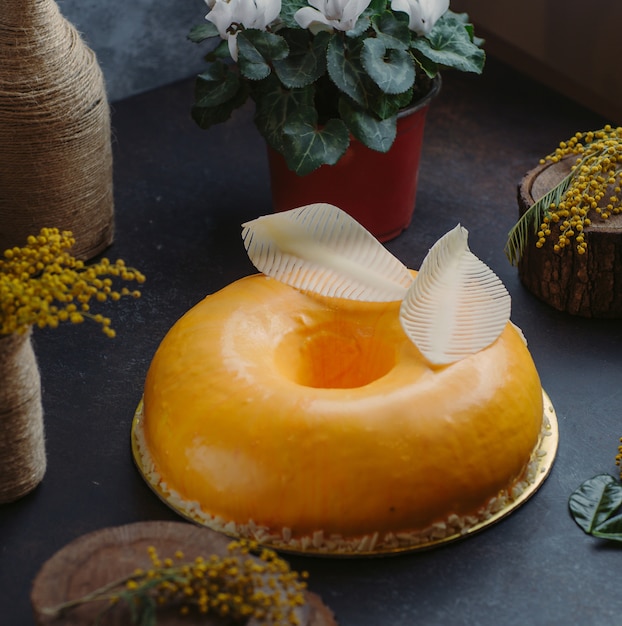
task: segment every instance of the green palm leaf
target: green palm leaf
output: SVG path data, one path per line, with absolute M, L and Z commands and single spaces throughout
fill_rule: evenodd
M 572 182 L 580 168 L 579 164 L 564 178 L 559 183 L 543 196 L 536 201 L 520 218 L 508 234 L 508 239 L 504 251 L 508 259 L 512 265 L 516 265 L 522 256 L 526 247 L 530 228 L 536 234 L 542 222 L 543 217 L 548 214 L 551 204 L 559 204 Z

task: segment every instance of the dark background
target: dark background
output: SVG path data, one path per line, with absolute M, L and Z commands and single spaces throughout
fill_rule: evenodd
M 446 72 L 443 88 L 428 115 L 416 211 L 410 229 L 386 246 L 409 266 L 417 269 L 431 244 L 459 222 L 470 231 L 470 249 L 499 274 L 513 297 L 512 320 L 524 330 L 545 389 L 552 399 L 559 420 L 560 446 L 551 475 L 530 501 L 500 523 L 468 539 L 433 550 L 396 557 L 349 560 L 292 557 L 292 566 L 310 572 L 310 585 L 335 612 L 341 626 L 394 626 L 463 624 L 544 625 L 570 624 L 617 625 L 622 607 L 619 580 L 620 548 L 584 535 L 568 515 L 567 498 L 584 480 L 598 473 L 616 473 L 614 459 L 622 429 L 622 325 L 619 320 L 589 320 L 557 312 L 525 291 L 503 253 L 506 235 L 517 217 L 516 186 L 525 173 L 576 131 L 598 129 L 607 121 L 490 58 L 482 77 Z M 118 337 L 108 340 L 93 323 L 34 332 L 34 342 L 42 377 L 48 460 L 46 478 L 34 492 L 14 504 L 0 506 L 0 625 L 32 625 L 29 594 L 32 581 L 44 561 L 77 536 L 106 527 L 146 520 L 179 519 L 151 492 L 134 467 L 130 446 L 130 428 L 150 359 L 167 330 L 185 311 L 209 293 L 253 271 L 240 239 L 240 223 L 272 210 L 264 145 L 252 124 L 252 109 L 241 110 L 229 123 L 201 132 L 189 118 L 193 81 L 183 81 L 113 104 L 117 239 L 105 255 L 138 267 L 148 276 L 141 300 L 126 300 L 103 310 L 112 317 Z

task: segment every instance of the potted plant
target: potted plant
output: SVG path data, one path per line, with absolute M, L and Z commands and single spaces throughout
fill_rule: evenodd
M 250 98 L 255 102 L 255 125 L 268 144 L 273 197 L 276 211 L 317 201 L 331 202 L 352 214 L 352 207 L 342 205 L 349 200 L 353 206 L 372 200 L 367 214 L 353 216 L 376 235 L 387 235 L 387 229 L 370 222 L 370 215 L 386 217 L 387 209 L 404 196 L 411 214 L 426 108 L 440 86 L 439 71 L 445 67 L 480 74 L 486 58 L 466 14 L 456 14 L 449 10 L 449 0 L 309 0 L 238 0 L 206 0 L 209 7 L 205 23 L 191 30 L 190 39 L 197 43 L 216 38 L 221 40 L 206 54 L 207 69 L 197 77 L 192 117 L 202 129 L 227 120 L 233 112 Z M 409 192 L 401 190 L 392 174 L 409 179 Z M 388 154 L 397 152 L 397 164 L 407 162 L 405 170 L 389 160 Z M 284 183 L 288 193 L 281 195 L 276 186 L 290 172 Z M 384 199 L 376 192 L 396 190 L 393 198 Z M 366 165 L 352 164 L 354 158 L 373 159 Z M 354 190 L 344 188 L 349 180 L 354 183 Z M 310 185 L 312 196 L 302 186 Z

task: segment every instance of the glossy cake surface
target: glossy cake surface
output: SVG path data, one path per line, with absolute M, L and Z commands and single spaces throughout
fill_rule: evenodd
M 543 401 L 539 376 L 520 333 L 509 323 L 494 344 L 451 365 L 432 366 L 405 335 L 399 321 L 399 302 L 370 303 L 308 295 L 260 273 L 240 280 L 201 301 L 172 327 L 155 354 L 145 382 L 142 428 L 145 452 L 155 473 L 175 497 L 199 507 L 203 514 L 233 528 L 262 528 L 269 534 L 298 542 L 308 536 L 343 540 L 372 537 L 381 542 L 403 534 L 419 532 L 453 518 L 478 518 L 496 497 L 524 479 L 543 429 Z

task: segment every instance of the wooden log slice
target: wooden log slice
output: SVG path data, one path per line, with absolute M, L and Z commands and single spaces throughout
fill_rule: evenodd
M 48 615 L 46 610 L 69 600 L 79 598 L 111 582 L 132 574 L 136 568 L 148 569 L 152 566 L 147 550 L 149 546 L 154 546 L 161 558 L 172 557 L 180 549 L 184 554 L 184 561 L 190 561 L 199 556 L 206 558 L 213 554 L 224 555 L 231 540 L 222 534 L 184 522 L 141 522 L 128 525 L 103 529 L 80 537 L 57 552 L 41 568 L 34 581 L 31 600 L 37 626 L 83 626 L 92 625 L 102 610 L 111 604 L 106 600 L 73 607 L 59 616 Z M 243 625 L 224 618 L 193 613 L 187 616 L 181 616 L 178 607 L 157 610 L 157 626 L 222 626 Z M 315 593 L 305 592 L 306 603 L 300 614 L 302 626 L 337 626 L 334 616 Z M 102 626 L 131 626 L 131 614 L 120 602 L 105 612 L 103 619 L 96 623 Z M 248 620 L 248 626 L 258 624 L 253 620 Z
M 553 247 L 559 235 L 559 228 L 553 225 L 551 234 L 542 248 L 536 248 L 537 235 L 530 229 L 526 247 L 518 266 L 519 277 L 523 285 L 537 297 L 557 309 L 577 316 L 600 318 L 622 318 L 622 215 L 612 215 L 605 221 L 593 211 L 588 214 L 593 223 L 583 229 L 588 251 L 582 255 L 577 252 L 574 240 L 559 251 L 554 251 Z M 569 157 L 557 163 L 547 162 L 528 172 L 518 185 L 519 217 L 536 201 L 547 193 L 569 173 L 577 157 Z

